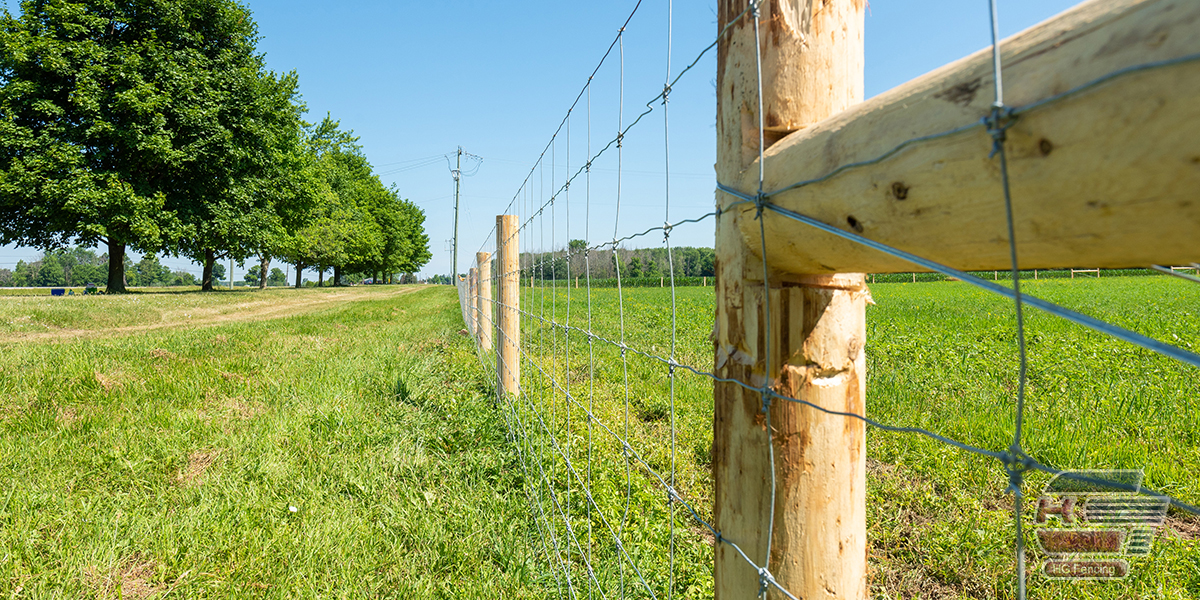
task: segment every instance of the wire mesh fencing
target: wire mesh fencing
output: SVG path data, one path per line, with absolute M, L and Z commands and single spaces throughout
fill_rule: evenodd
M 496 259 L 498 246 L 495 230 L 480 245 L 475 273 L 457 284 L 465 323 L 474 335 L 484 329 L 498 332 L 479 352 L 485 366 L 520 370 L 518 393 L 497 392 L 497 403 L 518 454 L 529 508 L 528 544 L 544 568 L 536 571 L 546 587 L 563 598 L 652 598 L 711 596 L 713 546 L 726 544 L 759 574 L 759 585 L 745 595 L 796 597 L 774 579 L 768 566 L 771 549 L 748 547 L 723 535 L 713 517 L 712 457 L 713 383 L 733 384 L 761 396 L 767 436 L 771 404 L 784 401 L 865 424 L 881 432 L 919 437 L 995 462 L 1011 496 L 1015 597 L 1026 598 L 1026 545 L 1030 504 L 1024 497 L 1027 474 L 1034 471 L 1116 491 L 1133 492 L 1182 512 L 1200 514 L 1197 507 L 1131 481 L 1064 471 L 1025 450 L 1028 369 L 1024 309 L 1028 306 L 1193 367 L 1200 367 L 1200 356 L 1188 349 L 1021 292 L 1021 280 L 1169 273 L 1187 278 L 1189 266 L 1120 270 L 1080 269 L 1030 270 L 1019 267 L 1004 135 L 1011 120 L 1026 112 L 1085 93 L 1106 81 L 1146 70 L 1166 68 L 1200 59 L 1196 55 L 1129 68 L 1028 106 L 1005 106 L 994 0 L 991 4 L 996 98 L 990 115 L 949 131 L 915 137 L 873 160 L 839 166 L 820 177 L 765 191 L 760 170 L 758 193 L 748 193 L 718 181 L 718 193 L 734 197 L 723 209 L 756 210 L 761 228 L 768 219 L 788 219 L 904 260 L 925 272 L 870 275 L 867 282 L 954 281 L 1012 300 L 1014 361 L 1009 442 L 987 448 L 930 428 L 882 422 L 860 413 L 834 411 L 779 392 L 773 381 L 729 380 L 713 373 L 712 276 L 697 273 L 671 242 L 682 228 L 711 228 L 720 210 L 681 215 L 672 211 L 670 99 L 686 74 L 737 24 L 758 30 L 761 6 L 751 0 L 684 69 L 672 72 L 670 2 L 667 6 L 665 75 L 642 108 L 626 116 L 626 41 L 643 5 L 639 1 L 599 61 L 504 213 L 517 215 L 518 267 L 507 272 Z M 996 211 L 1004 212 L 1012 263 L 1009 271 L 966 272 L 872 240 L 851 228 L 831 225 L 773 203 L 776 195 L 835 177 L 852 177 L 855 168 L 884 161 L 912 145 L 983 130 L 989 141 L 976 151 L 994 156 L 1001 178 Z M 657 151 L 662 226 L 648 227 L 622 216 L 627 153 L 635 139 L 640 157 Z M 492 346 L 505 342 L 495 322 L 506 309 L 520 316 L 517 364 L 508 366 Z M 519 305 L 506 305 L 497 283 L 508 275 L 519 281 Z M 630 247 L 656 249 L 633 272 Z M 661 116 L 661 130 L 650 133 L 651 113 Z M 763 259 L 771 253 L 764 230 L 760 229 Z M 766 130 L 761 107 L 757 131 Z

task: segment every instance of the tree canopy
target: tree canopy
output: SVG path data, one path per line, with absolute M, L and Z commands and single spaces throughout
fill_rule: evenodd
M 186 256 L 205 265 L 202 281 L 210 289 L 216 259 L 261 256 L 265 272 L 271 256 L 287 256 L 296 264 L 362 270 L 416 270 L 429 259 L 420 211 L 379 182 L 353 136 L 328 117 L 316 126 L 305 125 L 296 72 L 279 74 L 265 70 L 265 57 L 257 50 L 258 32 L 248 10 L 234 0 L 25 0 L 18 16 L 4 10 L 0 19 L 0 241 L 51 250 L 74 244 L 108 246 L 108 292 L 125 290 L 126 247 L 152 256 L 162 253 Z

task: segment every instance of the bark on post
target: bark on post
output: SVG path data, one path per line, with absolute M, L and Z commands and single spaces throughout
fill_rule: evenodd
M 469 316 L 467 326 L 475 340 L 478 341 L 479 331 L 479 319 L 477 310 L 478 302 L 477 296 L 478 292 L 478 269 L 472 266 L 468 271 L 466 300 L 468 305 L 466 312 Z
M 713 465 L 715 482 L 714 520 L 724 538 L 739 545 L 755 563 L 766 565 L 777 583 L 799 598 L 851 600 L 866 599 L 865 470 L 865 432 L 861 421 L 831 416 L 801 405 L 776 399 L 769 404 L 771 431 L 768 437 L 761 394 L 718 381 L 714 386 L 715 402 Z M 766 295 L 759 247 L 747 246 L 740 227 L 755 217 L 755 207 L 718 192 L 716 299 L 715 374 L 757 386 L 771 385 L 780 393 L 838 411 L 864 413 L 864 314 L 868 296 L 862 274 L 807 276 L 770 271 Z M 753 14 L 746 14 L 721 38 L 718 55 L 717 178 L 723 184 L 741 187 L 747 168 L 757 169 L 760 123 L 755 44 L 761 45 L 765 145 L 845 109 L 863 97 L 863 0 L 768 0 L 761 3 L 760 38 L 755 38 Z M 715 550 L 715 599 L 751 598 L 759 589 L 760 577 L 730 545 L 719 542 Z M 745 10 L 745 0 L 721 0 L 718 32 Z M 775 456 L 774 528 L 768 532 L 772 492 L 768 444 L 773 444 Z M 770 303 L 770 332 L 762 309 Z M 769 597 L 783 598 L 772 588 Z M 771 551 L 766 557 L 768 534 Z
M 499 375 L 499 389 L 505 393 L 514 395 L 519 393 L 520 370 L 519 359 L 520 325 L 519 270 L 518 217 L 514 215 L 498 215 L 497 220 L 497 232 L 496 247 L 499 254 L 498 275 L 498 292 L 500 304 L 498 311 L 499 352 L 497 352 L 497 371 Z
M 478 266 L 477 310 L 479 326 L 478 335 L 478 343 L 483 352 L 489 352 L 492 348 L 492 329 L 493 325 L 492 308 L 492 273 L 491 254 L 487 252 L 479 252 L 475 255 Z

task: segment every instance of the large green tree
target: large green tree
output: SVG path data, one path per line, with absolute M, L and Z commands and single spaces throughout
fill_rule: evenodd
M 363 265 L 379 259 L 385 241 L 384 234 L 373 213 L 380 196 L 388 193 L 374 174 L 352 131 L 342 131 L 338 122 L 327 116 L 321 122 L 312 127 L 308 137 L 308 151 L 312 161 L 311 178 L 306 183 L 313 192 L 313 203 L 307 212 L 279 239 L 276 254 L 297 267 L 297 288 L 300 284 L 300 272 L 304 267 L 313 266 L 320 272 L 333 267 L 335 284 L 339 282 L 343 269 L 351 265 Z
M 294 116 L 256 121 L 294 96 L 294 79 L 263 74 L 262 57 L 255 53 L 256 31 L 248 11 L 233 0 L 25 0 L 17 17 L 5 10 L 0 18 L 0 139 L 0 242 L 51 248 L 75 241 L 107 244 L 109 261 L 108 292 L 123 292 L 126 247 L 152 253 L 169 250 L 191 255 L 196 241 L 208 235 L 209 202 L 229 196 L 235 202 L 250 202 L 246 181 L 259 176 L 279 138 L 262 134 Z

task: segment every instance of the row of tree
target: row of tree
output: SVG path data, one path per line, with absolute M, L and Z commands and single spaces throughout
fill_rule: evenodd
M 76 244 L 107 247 L 107 291 L 123 292 L 128 282 L 126 250 L 187 257 L 203 264 L 202 287 L 212 289 L 217 260 L 260 258 L 260 272 L 267 272 L 274 257 L 296 265 L 298 286 L 303 267 L 332 268 L 338 281 L 344 273 L 412 273 L 430 259 L 421 210 L 378 180 L 353 135 L 328 116 L 316 125 L 304 122 L 296 72 L 281 74 L 266 70 L 264 56 L 256 50 L 258 32 L 248 10 L 233 0 L 80 0 L 60 2 L 25 0 L 17 17 L 5 10 L 0 21 L 0 243 L 54 250 Z
M 108 269 L 108 254 L 97 254 L 88 248 L 77 247 L 73 248 L 47 251 L 40 260 L 29 262 L 19 261 L 13 269 L 0 269 L 0 287 L 65 286 L 107 285 Z M 199 283 L 195 275 L 187 270 L 172 270 L 162 264 L 157 256 L 147 255 L 135 264 L 127 254 L 124 260 L 124 272 L 128 286 L 191 286 Z M 218 280 L 225 278 L 225 266 L 217 264 L 214 269 L 213 277 Z
M 671 273 L 671 265 L 673 261 L 675 275 L 683 277 L 712 277 L 715 273 L 715 253 L 712 248 L 696 247 L 676 247 L 671 249 L 669 257 L 666 248 L 587 250 L 588 244 L 583 240 L 570 240 L 567 249 L 542 253 L 521 253 L 520 260 L 523 276 L 541 279 L 565 279 L 589 275 L 597 279 L 616 278 L 619 264 L 621 277 L 664 277 Z

